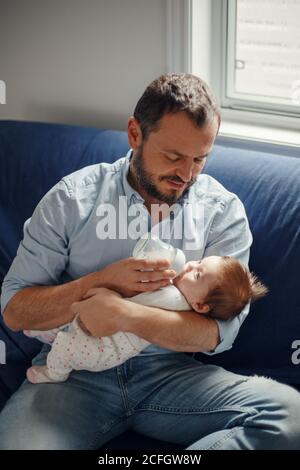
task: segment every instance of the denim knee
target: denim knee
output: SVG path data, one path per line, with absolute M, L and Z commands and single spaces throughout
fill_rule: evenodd
M 261 442 L 265 443 L 263 448 L 298 450 L 300 449 L 300 393 L 293 388 L 287 385 L 281 384 L 271 379 L 256 376 L 249 378 L 248 383 L 255 392 L 256 400 L 254 406 L 256 413 L 247 419 L 248 425 L 258 426 L 265 435 Z

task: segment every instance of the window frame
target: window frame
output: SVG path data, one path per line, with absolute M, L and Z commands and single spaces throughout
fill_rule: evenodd
M 233 107 L 231 101 L 226 97 L 225 88 L 227 84 L 226 79 L 227 43 L 227 22 L 228 0 L 214 0 L 212 3 L 212 29 L 215 33 L 212 37 L 212 48 L 215 52 L 211 64 L 211 86 L 215 91 L 221 107 L 222 116 L 226 123 L 231 122 L 260 126 L 266 126 L 269 128 L 288 130 L 300 130 L 300 119 L 294 116 L 268 112 L 261 109 L 258 111 L 255 107 Z
M 166 46 L 167 54 L 167 72 L 184 72 L 193 73 L 205 79 L 211 86 L 221 107 L 222 121 L 219 136 L 270 143 L 295 147 L 300 146 L 300 121 L 299 117 L 262 112 L 255 109 L 234 109 L 225 102 L 223 96 L 227 55 L 226 50 L 226 43 L 224 39 L 227 28 L 227 0 L 166 0 L 167 42 Z
M 222 85 L 222 92 L 221 101 L 223 107 L 239 110 L 251 111 L 255 111 L 259 113 L 263 113 L 300 118 L 300 103 L 298 110 L 289 105 L 277 103 L 272 104 L 265 101 L 242 97 L 242 93 L 240 98 L 234 96 L 234 73 L 235 51 L 236 24 L 237 6 L 237 0 L 225 0 L 223 4 L 224 7 L 222 13 L 224 26 L 223 35 L 224 39 L 223 50 L 223 54 L 226 59 L 226 64 L 223 64 L 224 68 L 223 74 L 224 78 Z

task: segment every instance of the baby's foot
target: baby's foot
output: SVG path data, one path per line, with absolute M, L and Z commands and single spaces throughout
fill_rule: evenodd
M 68 376 L 52 378 L 49 374 L 49 372 L 47 366 L 33 366 L 28 369 L 27 370 L 26 374 L 28 381 L 34 384 L 41 383 L 50 383 L 63 382 L 67 380 Z
M 45 343 L 53 343 L 56 337 L 59 330 L 60 329 L 52 329 L 54 330 L 45 331 L 23 330 L 24 335 L 28 337 L 37 339 Z

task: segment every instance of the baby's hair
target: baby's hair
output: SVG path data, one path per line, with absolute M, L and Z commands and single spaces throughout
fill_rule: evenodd
M 216 284 L 206 297 L 205 302 L 210 306 L 210 310 L 209 314 L 215 318 L 226 320 L 234 317 L 240 313 L 249 301 L 253 302 L 260 298 L 264 297 L 268 291 L 267 287 L 263 283 L 258 280 L 257 276 L 235 259 L 229 256 L 222 256 L 220 274 Z

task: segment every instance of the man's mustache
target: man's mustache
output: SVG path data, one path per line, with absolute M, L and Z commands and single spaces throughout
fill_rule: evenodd
M 178 178 L 179 177 L 173 176 L 161 176 L 159 181 L 168 180 L 183 184 L 187 184 L 188 186 L 194 183 L 196 179 L 197 178 L 192 178 L 189 182 L 185 182 Z

